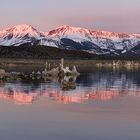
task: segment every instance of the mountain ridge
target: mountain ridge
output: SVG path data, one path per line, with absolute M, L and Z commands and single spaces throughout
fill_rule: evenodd
M 19 46 L 24 45 L 33 46 L 37 45 L 54 47 L 61 49 L 70 50 L 74 50 L 85 51 L 89 53 L 100 55 L 104 55 L 108 54 L 113 55 L 121 55 L 131 51 L 132 50 L 134 51 L 133 47 L 134 48 L 140 44 L 140 34 L 132 34 L 120 33 L 103 31 L 95 30 L 91 30 L 83 28 L 77 27 L 73 27 L 66 25 L 57 28 L 48 32 L 41 32 L 36 29 L 30 25 L 25 24 L 19 25 L 0 31 L 0 46 Z M 138 51 L 138 46 L 137 49 Z

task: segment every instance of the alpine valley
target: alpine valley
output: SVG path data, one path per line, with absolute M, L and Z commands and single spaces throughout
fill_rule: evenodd
M 64 25 L 65 26 L 60 27 L 49 32 L 40 32 L 32 26 L 24 24 L 25 25 L 19 25 L 0 31 L 0 57 L 26 57 L 53 58 L 57 58 L 61 57 L 70 58 L 115 58 L 134 58 L 139 59 L 140 57 L 140 34 L 133 34 L 119 33 L 103 31 L 91 30 L 86 29 L 77 27 L 72 27 Z

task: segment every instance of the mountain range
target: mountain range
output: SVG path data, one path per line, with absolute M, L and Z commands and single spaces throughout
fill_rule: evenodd
M 120 56 L 128 54 L 135 55 L 140 55 L 140 34 L 132 34 L 120 33 L 110 32 L 104 31 L 92 30 L 76 27 L 72 27 L 65 25 L 53 30 L 49 32 L 41 32 L 36 29 L 30 25 L 24 24 L 23 25 L 19 25 L 0 31 L 0 46 L 8 47 L 9 46 L 15 47 L 22 46 L 39 46 L 54 47 L 63 50 L 73 50 L 86 52 L 91 54 L 102 55 L 107 55 Z

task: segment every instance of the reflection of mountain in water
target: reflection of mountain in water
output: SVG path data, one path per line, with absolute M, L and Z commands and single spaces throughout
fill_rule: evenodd
M 75 90 L 75 88 L 71 88 L 71 90 L 62 90 L 63 84 L 67 81 L 72 80 L 67 77 L 62 81 L 58 83 L 56 79 L 51 82 L 44 82 L 46 83 L 35 82 L 35 83 L 30 81 L 29 83 L 20 82 L 14 83 L 6 83 L 2 85 L 0 85 L 0 99 L 3 99 L 13 101 L 18 104 L 30 104 L 37 100 L 40 97 L 46 98 L 52 100 L 58 101 L 64 103 L 78 103 L 85 102 L 89 100 L 110 100 L 118 97 L 131 96 L 140 96 L 140 86 L 139 77 L 137 77 L 138 73 L 132 73 L 120 72 L 116 73 L 108 72 L 94 72 L 96 73 L 88 74 L 83 74 L 79 77 L 77 81 L 77 86 Z

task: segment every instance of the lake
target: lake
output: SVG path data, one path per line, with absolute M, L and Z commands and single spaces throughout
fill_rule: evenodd
M 140 70 L 133 71 L 129 70 L 115 70 L 101 69 L 88 72 L 84 72 L 78 77 L 67 77 L 62 81 L 58 79 L 54 78 L 47 79 L 43 80 L 38 80 L 34 79 L 30 80 L 20 80 L 6 82 L 0 81 L 0 139 L 4 140 L 75 140 L 139 140 L 140 138 Z M 71 84 L 68 88 L 64 88 L 63 84 L 64 80 L 66 82 L 71 82 Z

